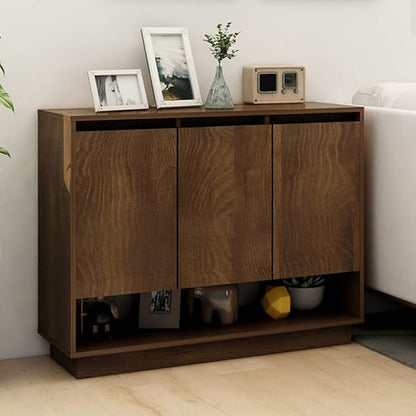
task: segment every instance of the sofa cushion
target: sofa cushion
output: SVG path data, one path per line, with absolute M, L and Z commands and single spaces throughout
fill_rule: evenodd
M 404 82 L 387 82 L 385 83 L 380 83 L 368 88 L 361 89 L 353 95 L 352 102 L 354 104 L 370 106 L 402 109 L 409 110 L 416 110 L 416 83 Z

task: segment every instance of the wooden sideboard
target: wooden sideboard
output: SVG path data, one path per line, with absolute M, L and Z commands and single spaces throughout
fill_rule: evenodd
M 51 344 L 51 356 L 78 378 L 344 343 L 351 341 L 351 325 L 363 322 L 364 259 L 363 254 L 364 207 L 363 108 L 319 103 L 283 105 L 240 105 L 231 110 L 209 110 L 193 108 L 97 113 L 90 109 L 39 110 L 39 331 Z M 287 319 L 275 321 L 257 310 L 241 313 L 238 322 L 231 326 L 182 324 L 178 330 L 140 330 L 135 323 L 109 340 L 85 340 L 79 334 L 79 303 L 86 299 L 101 297 L 134 296 L 151 291 L 189 288 L 233 283 L 268 282 L 290 277 L 318 274 L 328 275 L 323 305 L 316 311 L 291 313 Z

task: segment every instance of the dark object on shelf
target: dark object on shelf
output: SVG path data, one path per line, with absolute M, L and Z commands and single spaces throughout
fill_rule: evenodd
M 85 321 L 84 336 L 87 338 L 96 340 L 109 339 L 112 337 L 114 330 L 114 324 L 116 319 L 118 319 L 118 307 L 113 301 L 108 304 L 101 298 L 97 298 L 97 301 L 92 303 L 88 308 L 84 315 L 85 317 Z
M 140 294 L 140 307 L 139 320 L 138 324 L 139 328 L 165 328 L 176 329 L 180 327 L 181 292 L 180 290 L 159 290 Z
M 206 287 L 195 288 L 188 291 L 189 312 L 192 317 L 194 310 L 194 299 L 199 299 L 201 303 L 201 317 L 203 322 L 209 324 L 213 323 L 213 316 L 214 312 L 218 313 L 219 318 L 221 325 L 230 325 L 237 321 L 238 317 L 238 287 L 235 283 L 231 285 L 225 285 Z

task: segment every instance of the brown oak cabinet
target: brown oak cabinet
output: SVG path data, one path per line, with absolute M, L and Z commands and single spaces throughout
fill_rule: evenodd
M 71 191 L 73 199 L 71 207 L 74 219 L 73 242 L 75 269 L 75 297 L 82 298 L 149 291 L 159 288 L 174 289 L 176 285 L 176 131 L 172 129 L 156 130 L 145 130 L 80 132 L 72 135 L 71 166 Z
M 327 122 L 325 123 L 293 124 L 277 125 L 273 127 L 274 189 L 274 278 L 308 275 L 327 274 L 360 269 L 360 220 L 361 162 L 360 155 L 361 137 L 360 122 Z
M 91 110 L 39 110 L 39 331 L 51 344 L 51 355 L 77 378 L 269 353 L 350 342 L 352 325 L 362 322 L 364 277 L 363 238 L 364 187 L 363 174 L 363 108 L 319 103 L 283 105 L 237 105 L 235 109 L 218 111 L 195 108 L 96 113 Z M 316 311 L 291 313 L 287 319 L 275 321 L 256 310 L 241 313 L 238 322 L 231 326 L 183 325 L 177 330 L 140 330 L 134 325 L 107 340 L 85 341 L 79 334 L 79 305 L 83 300 L 100 297 L 133 296 L 154 290 L 178 289 L 234 283 L 267 282 L 283 278 L 316 274 L 328 275 L 323 305 Z
M 179 129 L 178 141 L 179 171 L 178 193 L 179 199 L 179 284 L 181 288 L 270 280 L 271 251 L 271 153 L 270 126 L 260 125 L 187 128 Z

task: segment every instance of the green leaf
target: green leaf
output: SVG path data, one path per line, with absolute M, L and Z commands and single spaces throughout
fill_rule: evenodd
M 14 113 L 14 106 L 10 96 L 9 95 L 3 88 L 0 84 L 0 104 L 1 104 L 7 108 L 11 109 Z
M 214 57 L 218 62 L 221 66 L 221 61 L 226 58 L 231 59 L 235 57 L 238 50 L 230 50 L 231 46 L 236 43 L 236 39 L 240 32 L 229 32 L 231 22 L 227 22 L 224 26 L 221 24 L 217 24 L 217 33 L 213 35 L 205 34 L 203 40 L 211 45 L 210 50 Z
M 295 287 L 298 286 L 299 283 L 297 278 L 292 278 L 288 279 L 283 279 L 283 283 L 287 286 Z
M 320 286 L 324 284 L 325 282 L 325 280 L 323 276 L 321 275 L 317 275 L 319 276 L 315 276 L 314 282 L 314 286 Z
M 3 66 L 2 65 L 0 60 L 0 69 L 3 73 L 3 75 L 5 75 L 5 71 Z
M 318 275 L 316 276 L 306 276 L 295 278 L 288 279 L 284 279 L 283 282 L 286 286 L 297 287 L 305 288 L 312 287 L 320 286 L 324 284 L 325 283 L 325 279 L 322 275 Z
M 7 155 L 5 156 L 11 157 L 10 153 L 5 149 L 1 147 L 0 148 L 0 154 Z

